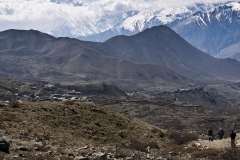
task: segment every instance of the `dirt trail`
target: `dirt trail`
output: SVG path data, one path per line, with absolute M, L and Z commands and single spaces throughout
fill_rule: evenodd
M 196 143 L 199 143 L 200 146 L 204 148 L 219 148 L 217 149 L 225 148 L 229 148 L 231 147 L 230 138 L 227 137 L 221 140 L 217 139 L 213 141 L 210 141 L 210 142 L 207 140 L 200 140 Z M 236 141 L 236 146 L 239 147 L 240 147 L 240 134 L 237 134 Z

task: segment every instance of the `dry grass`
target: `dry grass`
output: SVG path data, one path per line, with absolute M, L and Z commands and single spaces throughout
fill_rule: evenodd
M 12 108 L 8 111 L 4 111 L 0 112 L 0 119 L 2 123 L 3 130 L 7 131 L 10 135 L 24 138 L 50 140 L 61 146 L 84 146 L 90 144 L 94 145 L 97 144 L 120 144 L 129 141 L 138 137 L 145 143 L 159 140 L 161 132 L 161 130 L 146 123 L 133 118 L 127 117 L 123 115 L 95 105 L 90 103 L 75 103 L 72 105 L 68 105 L 61 102 L 38 102 L 34 103 L 23 103 L 20 108 Z
M 186 144 L 187 143 L 198 139 L 199 137 L 199 135 L 195 133 L 179 132 L 171 131 L 168 135 L 169 138 L 174 140 L 174 142 L 178 145 Z
M 63 104 L 68 105 L 73 105 L 75 103 L 73 101 L 69 100 L 65 101 L 64 100 Z
M 4 153 L 2 152 L 0 152 L 0 159 L 3 160 L 4 158 Z
M 228 148 L 230 149 L 226 149 L 221 151 L 219 160 L 239 160 L 240 158 L 240 149 L 238 148 Z
M 131 143 L 127 146 L 126 147 L 130 149 L 137 150 L 137 151 L 146 152 L 144 153 L 148 152 L 146 148 L 148 147 L 146 143 L 141 142 L 137 140 L 135 140 L 131 141 Z
M 217 159 L 219 155 L 219 151 L 216 149 L 206 149 L 202 150 L 198 149 L 198 150 L 193 151 L 191 155 L 193 156 L 191 157 L 195 159 L 198 158 L 204 158 L 213 159 Z
M 17 101 L 13 101 L 9 103 L 9 107 L 14 108 L 20 108 L 21 106 L 21 104 Z

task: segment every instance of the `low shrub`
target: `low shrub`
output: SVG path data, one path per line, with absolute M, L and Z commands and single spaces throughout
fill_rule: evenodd
M 51 156 L 46 154 L 36 154 L 38 155 L 33 155 L 31 158 L 31 160 L 52 160 L 55 158 Z M 29 156 L 29 158 L 30 158 L 30 157 Z
M 73 105 L 75 103 L 72 101 L 69 100 L 62 102 L 66 105 Z
M 0 159 L 3 160 L 4 158 L 4 153 L 2 152 L 0 152 Z
M 220 152 L 216 149 L 205 149 L 203 150 L 197 150 L 193 152 L 192 152 L 191 156 L 192 154 L 192 158 L 196 159 L 197 158 L 201 158 L 216 159 L 218 157 L 219 153 Z
M 151 132 L 155 133 L 156 135 L 158 133 L 161 138 L 164 138 L 165 136 L 165 135 L 161 130 L 157 128 L 153 128 L 152 130 L 151 128 Z
M 3 107 L 5 107 L 5 105 L 0 103 L 0 108 Z
M 153 149 L 160 149 L 160 148 L 157 142 L 150 142 L 146 145 Z
M 17 101 L 13 101 L 9 103 L 9 106 L 12 108 L 20 108 L 21 106 L 19 102 Z
M 147 148 L 149 147 L 153 149 L 158 149 L 160 148 L 157 142 L 153 142 L 145 143 L 135 140 L 134 140 L 127 146 L 124 147 L 130 149 L 131 149 L 143 152 L 147 152 L 146 153 L 148 152 Z
M 130 144 L 130 148 L 132 149 L 136 149 L 135 150 L 143 152 L 147 152 L 147 148 L 146 150 L 147 146 L 146 144 L 139 141 L 134 141 Z
M 221 151 L 219 160 L 240 160 L 240 149 L 238 148 L 229 148 Z
M 174 140 L 175 143 L 179 145 L 185 144 L 192 141 L 197 140 L 199 138 L 198 134 L 194 133 L 182 132 L 170 132 L 169 134 L 169 138 Z
M 139 142 L 141 141 L 134 140 L 132 141 L 131 142 L 131 143 L 126 146 L 124 146 L 125 148 L 132 149 L 143 152 L 148 152 L 147 149 L 148 145 L 145 143 Z

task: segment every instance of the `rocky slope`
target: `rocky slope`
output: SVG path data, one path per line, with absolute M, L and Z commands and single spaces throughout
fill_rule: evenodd
M 181 83 L 185 83 L 186 78 L 168 69 L 155 65 L 151 65 L 137 64 L 132 62 L 119 59 L 110 56 L 104 52 L 96 48 L 89 46 L 86 42 L 68 38 L 56 38 L 40 32 L 32 30 L 28 31 L 11 30 L 0 33 L 0 63 L 1 73 L 13 77 L 11 78 L 34 79 L 50 80 L 55 82 L 84 81 L 117 81 L 121 80 L 130 82 L 137 81 L 162 83 L 167 82 L 180 84 Z
M 2 123 L 0 123 L 0 159 L 50 159 L 48 160 L 56 159 L 78 160 L 89 159 L 114 159 L 118 160 L 123 159 L 159 159 L 163 158 L 182 159 L 190 160 L 205 157 L 205 159 L 219 158 L 220 154 L 223 150 L 218 150 L 217 145 L 212 148 L 203 140 L 196 141 L 198 136 L 193 133 L 177 132 L 171 131 L 167 132 L 158 128 L 136 119 L 109 110 L 90 103 L 65 103 L 61 102 L 57 103 L 42 102 L 40 103 L 27 103 L 5 106 L 0 106 L 0 119 Z M 214 141 L 215 144 L 219 141 Z
M 220 58 L 225 58 L 230 57 L 235 59 L 240 60 L 240 42 L 239 42 L 237 43 L 236 43 L 227 47 L 223 49 L 218 53 L 215 55 L 215 57 Z
M 29 103 L 19 104 L 13 107 L 9 106 L 0 106 L 0 118 L 1 122 L 0 127 L 0 157 L 21 159 L 22 158 L 33 159 L 42 157 L 49 159 L 63 158 L 74 159 L 88 158 L 92 159 L 102 157 L 118 158 L 118 156 L 129 157 L 134 156 L 138 156 L 142 159 L 147 158 L 147 154 L 141 153 L 137 155 L 134 154 L 137 149 L 136 147 L 141 147 L 141 149 L 146 150 L 148 143 L 154 149 L 159 148 L 160 144 L 165 143 L 162 137 L 166 134 L 158 128 L 133 118 L 125 116 L 90 103 L 76 103 L 71 105 L 67 103 L 47 103 Z M 10 154 L 4 155 L 3 150 L 5 143 L 11 143 L 9 150 Z M 150 143 L 155 144 L 155 146 L 150 144 Z
M 109 54 L 110 56 L 142 64 L 152 64 L 161 66 L 172 70 L 188 78 L 197 79 L 211 78 L 215 78 L 229 80 L 238 79 L 240 74 L 240 64 L 238 61 L 231 59 L 217 59 L 199 50 L 191 45 L 187 42 L 175 32 L 169 28 L 165 26 L 160 26 L 147 29 L 140 33 L 133 36 L 117 36 L 110 39 L 102 43 L 88 43 L 92 46 L 103 50 Z

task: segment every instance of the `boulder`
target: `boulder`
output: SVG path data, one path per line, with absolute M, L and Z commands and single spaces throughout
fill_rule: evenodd
M 76 160 L 89 160 L 89 158 L 81 156 L 77 156 L 73 159 Z
M 107 160 L 107 154 L 106 154 L 102 152 L 97 152 L 99 153 L 93 153 L 91 157 L 91 159 L 96 160 Z
M 4 139 L 0 139 L 0 151 L 7 153 L 11 153 L 9 151 L 10 143 L 8 142 Z
M 29 151 L 29 149 L 28 148 L 24 146 L 22 146 L 18 147 L 19 150 L 24 151 Z

